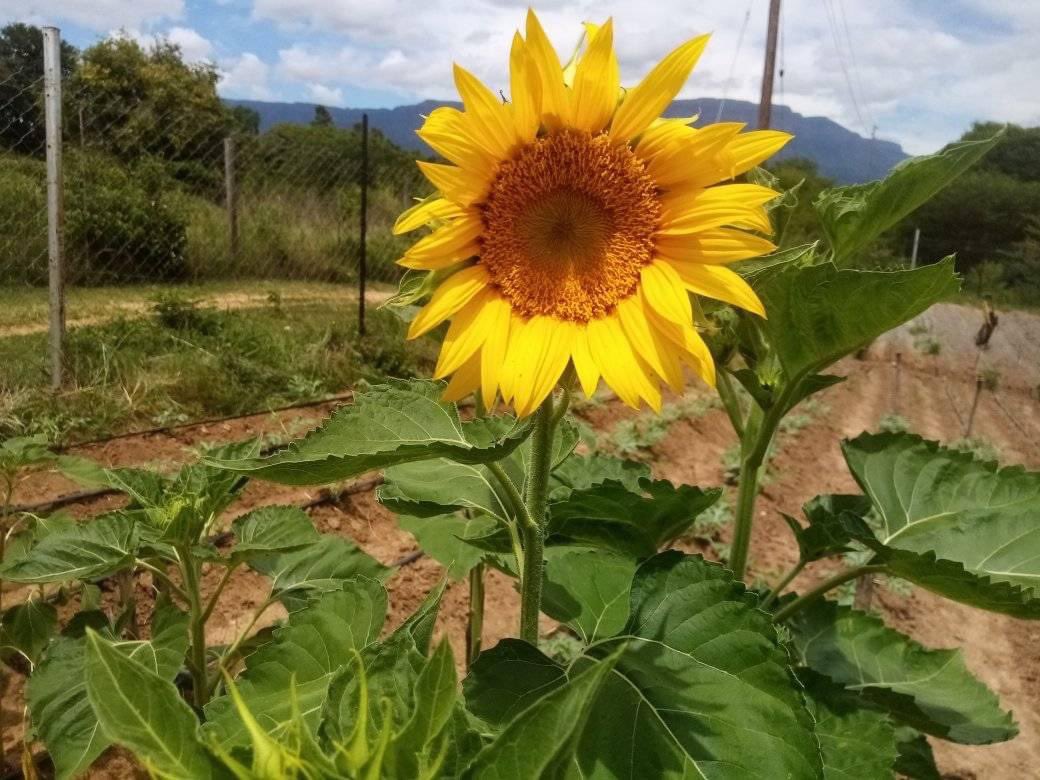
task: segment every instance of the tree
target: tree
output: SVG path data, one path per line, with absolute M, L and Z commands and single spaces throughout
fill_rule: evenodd
M 45 144 L 45 130 L 43 110 L 42 80 L 44 69 L 42 30 L 35 26 L 17 23 L 0 28 L 0 148 L 42 156 Z M 61 69 L 63 79 L 68 80 L 77 67 L 78 50 L 70 44 L 61 42 Z
M 312 127 L 334 127 L 334 120 L 328 108 L 323 105 L 315 105 L 314 116 L 311 123 Z
M 261 119 L 259 113 L 255 110 L 246 106 L 240 105 L 236 105 L 229 108 L 229 112 L 231 127 L 233 131 L 250 135 L 258 135 L 260 131 L 260 125 Z
M 231 115 L 215 91 L 219 74 L 211 63 L 184 63 L 179 47 L 162 39 L 147 49 L 126 36 L 114 36 L 101 41 L 83 52 L 81 66 L 70 81 L 67 106 L 71 114 L 82 117 L 83 138 L 88 145 L 105 150 L 127 161 L 153 155 L 165 161 L 208 164 L 220 159 L 223 138 L 233 126 Z
M 1040 127 L 1025 128 L 1014 124 L 1005 125 L 994 122 L 977 122 L 962 136 L 962 140 L 978 140 L 990 138 L 1002 129 L 1006 130 L 1005 135 L 1001 142 L 979 163 L 977 170 L 999 172 L 1021 181 L 1030 182 L 1040 182 Z

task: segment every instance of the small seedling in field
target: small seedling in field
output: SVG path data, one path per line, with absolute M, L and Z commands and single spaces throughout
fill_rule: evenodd
M 983 437 L 979 436 L 970 436 L 955 440 L 949 444 L 949 447 L 954 450 L 971 454 L 977 460 L 987 462 L 995 462 L 1000 460 L 1001 454 L 999 448 L 990 441 Z
M 877 427 L 879 431 L 891 433 L 904 433 L 910 430 L 910 425 L 908 420 L 900 415 L 893 413 L 886 413 L 879 421 Z

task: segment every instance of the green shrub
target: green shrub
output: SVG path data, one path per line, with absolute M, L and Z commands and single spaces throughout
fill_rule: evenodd
M 70 283 L 95 284 L 106 282 L 174 281 L 186 278 L 185 250 L 187 242 L 187 222 L 173 206 L 166 194 L 172 183 L 164 174 L 160 163 L 146 159 L 127 168 L 100 154 L 77 152 L 69 157 L 66 169 L 66 247 Z
M 47 278 L 47 227 L 45 166 L 42 161 L 10 154 L 0 155 L 0 285 L 44 284 Z

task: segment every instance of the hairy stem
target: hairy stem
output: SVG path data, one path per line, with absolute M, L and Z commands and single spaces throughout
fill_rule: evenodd
M 734 533 L 730 555 L 729 566 L 737 579 L 743 580 L 746 572 L 748 557 L 762 465 L 786 406 L 785 400 L 782 396 L 764 415 L 757 406 L 753 408 L 743 426 L 742 452 L 734 526 Z
M 881 565 L 862 565 L 847 569 L 827 579 L 811 590 L 800 596 L 777 612 L 773 617 L 773 622 L 780 622 L 789 618 L 833 589 L 848 581 L 855 579 L 864 574 L 884 571 L 885 567 Z
M 551 393 L 538 409 L 531 441 L 530 470 L 527 479 L 525 502 L 527 516 L 522 526 L 524 550 L 524 559 L 520 582 L 521 596 L 520 638 L 535 646 L 538 644 L 538 621 L 540 613 L 543 579 L 544 538 L 549 474 L 552 466 L 552 447 L 555 425 L 559 419 L 554 412 L 553 400 Z
M 202 603 L 200 575 L 200 564 L 192 555 L 190 549 L 183 547 L 178 549 L 178 556 L 180 560 L 185 592 L 187 596 L 190 615 L 191 662 L 190 666 L 193 682 L 193 699 L 196 707 L 200 708 L 207 703 L 209 696 L 205 631 L 205 610 Z
M 484 577 L 486 568 L 484 563 L 479 563 L 469 571 L 469 609 L 466 639 L 466 662 L 467 668 L 471 667 L 481 652 L 485 601 L 485 588 Z

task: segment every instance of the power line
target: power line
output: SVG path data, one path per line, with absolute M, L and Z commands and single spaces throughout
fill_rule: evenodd
M 736 50 L 734 54 L 726 81 L 725 80 L 722 98 L 719 104 L 715 121 L 720 122 L 724 106 L 727 100 L 729 91 L 737 63 L 740 55 L 745 34 L 751 15 L 751 10 L 754 0 L 749 0 L 748 5 L 738 37 Z
M 824 5 L 830 29 L 839 66 L 843 74 L 850 100 L 857 118 L 866 133 L 870 134 L 870 129 L 863 117 L 849 71 L 840 45 L 835 12 L 832 6 L 832 0 L 825 0 Z
M 838 9 L 844 30 L 846 43 L 847 43 L 853 73 L 860 100 L 864 100 L 863 107 L 872 125 L 876 123 L 868 105 L 864 99 L 865 91 L 863 87 L 862 72 L 859 67 L 851 34 L 844 6 L 844 0 L 837 0 Z

